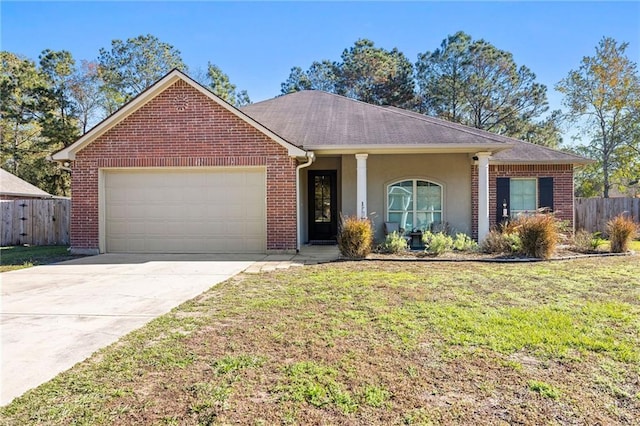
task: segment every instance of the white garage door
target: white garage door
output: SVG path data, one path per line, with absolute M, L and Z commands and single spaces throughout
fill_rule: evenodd
M 104 171 L 105 240 L 107 252 L 140 253 L 264 253 L 266 246 L 266 181 L 264 168 L 221 168 L 217 169 L 156 169 L 116 171 Z

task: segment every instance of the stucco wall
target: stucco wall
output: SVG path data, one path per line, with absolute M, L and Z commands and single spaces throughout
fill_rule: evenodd
M 386 220 L 386 186 L 398 180 L 419 178 L 432 181 L 443 186 L 444 198 L 443 221 L 447 222 L 454 232 L 463 232 L 470 235 L 472 227 L 471 196 L 471 160 L 467 154 L 440 154 L 380 155 L 370 154 L 367 160 L 367 177 L 368 181 L 367 192 L 368 213 L 374 224 L 377 240 L 384 239 L 383 224 Z M 342 213 L 348 215 L 356 214 L 356 160 L 354 155 L 344 155 L 342 159 Z

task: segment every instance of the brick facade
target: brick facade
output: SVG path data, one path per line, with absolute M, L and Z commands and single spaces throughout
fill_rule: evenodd
M 266 166 L 267 184 L 267 251 L 293 251 L 296 247 L 296 160 L 288 156 L 286 149 L 183 81 L 178 81 L 137 110 L 79 152 L 72 166 L 71 247 L 77 251 L 91 251 L 99 248 L 99 190 L 98 177 L 100 168 L 113 167 L 194 167 L 217 166 Z
M 495 226 L 496 222 L 495 212 L 496 208 L 496 178 L 500 177 L 519 178 L 530 178 L 553 177 L 554 212 L 559 220 L 568 221 L 570 230 L 574 224 L 574 204 L 573 164 L 512 164 L 510 165 L 489 165 L 489 204 L 490 226 Z M 477 239 L 478 233 L 478 166 L 472 165 L 472 220 L 473 238 Z

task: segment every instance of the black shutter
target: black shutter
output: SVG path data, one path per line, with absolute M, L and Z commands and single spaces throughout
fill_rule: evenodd
M 510 215 L 510 178 L 497 178 L 496 183 L 496 223 L 498 224 L 503 222 L 507 220 Z M 504 216 L 504 210 L 503 212 L 505 202 L 506 204 L 506 213 L 507 217 Z
M 553 183 L 553 177 L 543 177 L 538 179 L 538 197 L 539 203 L 538 208 L 545 208 L 552 212 L 554 211 Z

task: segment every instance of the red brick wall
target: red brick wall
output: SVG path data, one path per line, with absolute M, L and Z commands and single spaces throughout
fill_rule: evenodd
M 525 178 L 553 177 L 554 211 L 558 219 L 569 221 L 569 227 L 572 228 L 574 223 L 574 197 L 573 174 L 573 165 L 569 164 L 541 165 L 512 165 L 489 165 L 489 204 L 490 226 L 495 226 L 496 220 L 495 214 L 496 208 L 496 177 Z M 478 231 L 478 168 L 474 165 L 472 169 L 472 221 L 473 237 L 477 239 Z
M 88 250 L 97 249 L 99 244 L 98 201 L 98 169 L 104 167 L 187 167 L 210 166 L 266 166 L 267 182 L 267 251 L 294 250 L 296 246 L 296 202 L 295 177 L 296 160 L 288 157 L 286 149 L 182 81 L 178 81 L 78 153 L 72 167 L 72 180 L 71 245 L 73 249 Z

